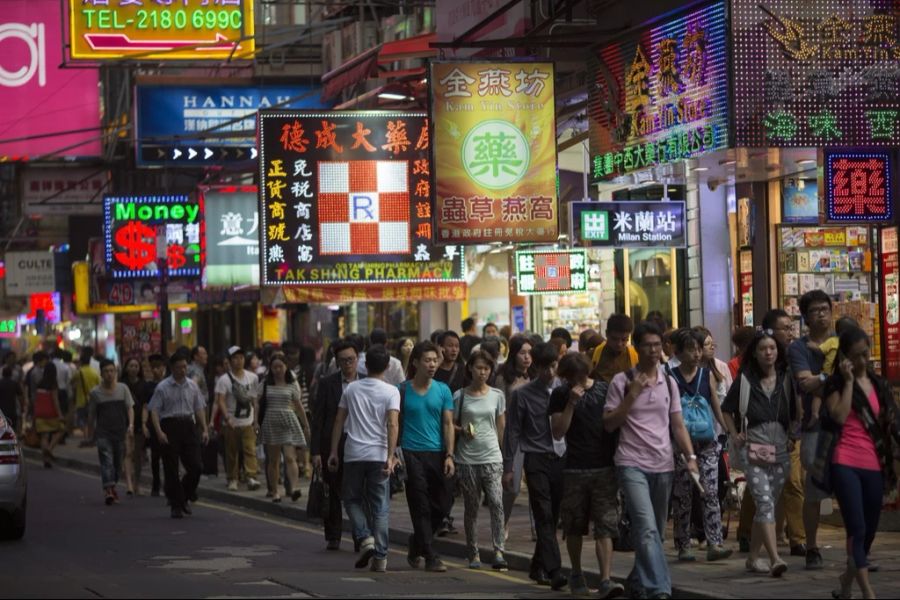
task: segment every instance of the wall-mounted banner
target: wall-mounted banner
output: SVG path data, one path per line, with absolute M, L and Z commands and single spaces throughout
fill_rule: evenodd
M 897 84 L 900 75 L 900 51 L 897 13 L 900 3 L 895 0 L 831 0 L 827 2 L 810 2 L 806 0 L 733 0 L 734 73 L 736 145 L 744 147 L 895 146 L 900 108 Z
M 69 0 L 70 54 L 72 59 L 96 61 L 126 59 L 144 61 L 188 60 L 193 61 L 249 59 L 255 54 L 254 23 L 254 0 L 154 0 Z
M 65 215 L 102 215 L 104 189 L 109 185 L 110 174 L 106 169 L 88 168 L 28 168 L 23 171 L 22 180 L 22 206 L 25 214 L 36 216 Z
M 200 83 L 188 86 L 138 85 L 136 89 L 136 117 L 135 128 L 137 163 L 142 166 L 198 166 L 255 160 L 257 155 L 255 135 L 256 125 L 256 112 L 295 99 L 279 108 L 286 109 L 322 108 L 319 88 L 310 86 L 225 86 Z M 218 127 L 204 137 L 197 134 L 214 127 Z
M 260 168 L 261 268 L 263 285 L 320 285 L 324 283 L 431 283 L 464 280 L 461 246 L 433 247 L 433 236 L 428 123 L 424 113 L 332 112 L 301 112 L 261 111 L 259 119 Z
M 333 303 L 355 302 L 438 301 L 457 301 L 466 299 L 467 286 L 461 282 L 423 284 L 419 283 L 402 283 L 387 285 L 363 285 L 341 284 L 310 286 L 286 286 L 282 289 L 283 295 L 283 302 L 290 303 L 326 302 Z
M 54 253 L 46 251 L 34 251 L 32 252 L 7 252 L 5 258 L 6 276 L 5 280 L 7 296 L 25 297 L 34 294 L 55 292 Z
M 586 249 L 571 250 L 516 251 L 516 268 L 517 294 L 524 295 L 566 293 L 579 293 L 587 291 L 588 274 L 589 268 Z
M 633 171 L 696 156 L 727 147 L 728 143 L 728 72 L 727 5 L 720 1 L 643 30 L 640 35 L 602 46 L 590 62 L 591 80 L 588 111 L 593 180 L 598 181 Z
M 45 155 L 76 157 L 101 155 L 100 94 L 98 88 L 98 69 L 64 69 L 59 67 L 59 53 L 62 46 L 63 17 L 59 0 L 4 0 L 0 5 L 0 103 L 3 108 L 0 137 L 6 141 L 0 143 L 0 161 L 32 160 Z
M 259 286 L 259 241 L 260 237 L 257 188 L 251 187 L 236 189 L 214 188 L 201 192 L 200 201 L 206 224 L 206 260 L 204 268 L 203 282 L 205 287 L 229 287 L 247 285 Z
M 649 202 L 620 201 L 609 202 L 578 201 L 569 203 L 570 217 L 570 239 L 587 246 L 626 248 L 668 247 L 681 248 L 686 247 L 685 224 L 685 203 L 681 201 Z
M 113 278 L 149 278 L 158 276 L 158 246 L 164 246 L 167 275 L 171 277 L 200 277 L 203 258 L 203 215 L 198 202 L 188 195 L 154 196 L 104 196 L 104 222 L 105 254 L 107 275 Z
M 496 242 L 556 242 L 558 235 L 554 67 L 552 63 L 514 62 L 431 62 L 432 105 L 434 124 L 434 177 L 436 192 L 437 244 L 475 244 Z
M 888 222 L 892 220 L 892 174 L 891 155 L 887 152 L 837 152 L 825 151 L 825 160 L 826 215 L 829 221 L 845 221 Z

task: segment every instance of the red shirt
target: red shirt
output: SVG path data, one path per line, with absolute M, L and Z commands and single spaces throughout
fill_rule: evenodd
M 881 466 L 874 442 L 854 410 L 851 410 L 842 428 L 840 440 L 834 450 L 833 463 L 853 468 L 868 470 L 881 471 Z M 869 404 L 877 420 L 880 412 L 880 405 L 874 387 L 868 396 Z

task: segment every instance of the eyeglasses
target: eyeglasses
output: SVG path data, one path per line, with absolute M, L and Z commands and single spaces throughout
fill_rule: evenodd
M 354 356 L 352 357 L 341 357 L 337 358 L 337 363 L 341 365 L 349 365 L 357 361 L 358 357 Z

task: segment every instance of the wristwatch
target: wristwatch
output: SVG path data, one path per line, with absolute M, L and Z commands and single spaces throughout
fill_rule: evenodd
M 450 459 L 454 459 L 454 458 L 453 454 L 449 453 L 445 453 L 445 460 L 449 458 Z
M 688 460 L 697 460 L 697 456 L 696 454 L 692 454 L 688 456 Z
M 827 379 L 827 375 L 824 373 L 820 373 L 819 376 L 820 381 L 823 383 L 825 383 Z

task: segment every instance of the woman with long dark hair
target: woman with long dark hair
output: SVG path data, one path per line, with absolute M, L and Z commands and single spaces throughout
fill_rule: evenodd
M 746 458 L 746 473 L 748 485 L 757 508 L 754 519 L 749 555 L 746 562 L 747 570 L 754 573 L 768 573 L 774 577 L 780 577 L 788 568 L 778 553 L 775 528 L 775 506 L 790 471 L 790 444 L 788 433 L 797 414 L 794 389 L 786 367 L 784 349 L 769 330 L 760 330 L 745 351 L 742 370 L 738 378 L 731 387 L 721 408 L 729 432 L 740 455 Z M 758 557 L 764 545 L 770 560 L 768 564 Z
M 126 360 L 122 368 L 119 381 L 123 383 L 128 387 L 134 402 L 134 435 L 126 437 L 124 469 L 127 496 L 132 496 L 139 492 L 145 441 L 142 424 L 143 394 L 144 382 L 142 361 L 135 356 Z
M 819 444 L 827 453 L 823 456 L 817 451 L 816 465 L 830 463 L 830 482 L 820 482 L 814 472 L 813 482 L 832 488 L 838 500 L 847 536 L 847 566 L 840 578 L 840 589 L 832 593 L 835 598 L 851 598 L 853 582 L 857 583 L 864 598 L 876 598 L 869 580 L 868 557 L 876 532 L 880 516 L 884 491 L 896 488 L 897 481 L 893 465 L 892 430 L 896 408 L 888 384 L 875 374 L 870 363 L 871 342 L 867 334 L 859 328 L 851 328 L 841 334 L 835 372 L 826 383 L 822 424 L 823 431 L 832 433 L 833 445 Z
M 51 362 L 47 362 L 43 369 L 41 380 L 37 383 L 32 412 L 37 433 L 41 435 L 41 445 L 44 467 L 51 468 L 54 459 L 53 451 L 65 434 L 65 421 L 59 402 L 57 373 L 55 365 Z

